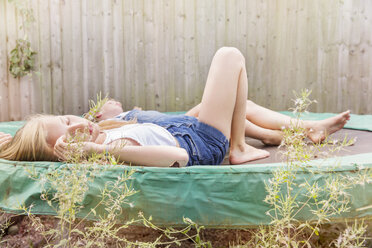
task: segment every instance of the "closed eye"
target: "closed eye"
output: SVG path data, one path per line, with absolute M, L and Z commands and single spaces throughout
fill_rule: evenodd
M 70 125 L 70 120 L 67 116 L 65 119 L 65 121 L 66 125 Z

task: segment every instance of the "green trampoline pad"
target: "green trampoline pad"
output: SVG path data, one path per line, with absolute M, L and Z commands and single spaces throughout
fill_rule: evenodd
M 272 172 L 284 165 L 280 163 L 266 163 L 260 164 L 209 166 L 196 166 L 184 168 L 168 168 L 146 167 L 113 166 L 97 176 L 91 184 L 83 202 L 84 206 L 78 217 L 85 217 L 91 208 L 96 206 L 99 201 L 99 194 L 105 183 L 115 180 L 119 174 L 127 170 L 135 170 L 131 184 L 138 192 L 128 199 L 132 204 L 123 204 L 124 209 L 122 219 L 137 218 L 139 210 L 147 216 L 152 216 L 154 224 L 178 226 L 183 224 L 182 217 L 187 217 L 206 227 L 228 227 L 232 228 L 249 227 L 270 224 L 270 219 L 265 212 L 271 208 L 263 201 L 266 195 L 265 184 L 273 176 Z M 33 169 L 39 173 L 47 173 L 52 170 L 60 170 L 69 165 L 60 163 L 44 162 L 19 162 L 0 160 L 0 208 L 8 212 L 16 212 L 21 203 L 27 206 L 34 205 L 33 212 L 37 214 L 54 215 L 55 213 L 46 202 L 40 199 L 41 189 L 39 183 L 29 178 L 28 170 Z M 372 151 L 370 152 L 325 160 L 315 160 L 311 162 L 307 170 L 297 171 L 296 182 L 299 185 L 304 182 L 323 184 L 326 177 L 331 176 L 348 176 L 353 175 L 358 171 L 364 172 L 372 167 Z M 348 192 L 353 196 L 350 211 L 341 216 L 335 217 L 332 221 L 337 221 L 346 218 L 360 218 L 372 216 L 372 184 L 357 185 Z M 353 115 L 347 127 L 360 130 L 372 131 L 372 116 Z M 14 134 L 23 122 L 0 123 L 0 131 Z M 319 114 L 309 113 L 305 118 L 314 120 L 326 118 L 333 114 Z M 310 211 L 303 211 L 297 216 L 301 220 L 308 220 L 312 218 Z M 301 195 L 303 189 L 299 187 L 294 190 Z M 87 218 L 94 219 L 93 215 Z M 97 209 L 98 213 L 103 210 Z

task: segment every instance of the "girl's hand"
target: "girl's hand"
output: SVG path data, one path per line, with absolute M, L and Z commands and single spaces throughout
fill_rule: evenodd
M 100 150 L 100 145 L 92 142 L 71 143 L 67 143 L 66 140 L 66 136 L 64 135 L 57 139 L 56 143 L 54 147 L 54 153 L 59 159 L 64 160 L 64 161 L 68 159 L 68 154 L 74 153 L 75 152 L 82 153 L 82 155 L 89 155 L 94 152 L 99 152 Z
M 12 140 L 12 136 L 9 134 L 5 134 L 7 133 L 0 132 L 0 150 L 1 148 L 2 147 L 8 143 Z

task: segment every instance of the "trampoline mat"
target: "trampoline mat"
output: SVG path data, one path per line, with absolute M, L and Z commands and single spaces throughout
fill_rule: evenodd
M 372 153 L 372 144 L 371 146 L 372 138 L 372 132 L 366 131 L 357 130 L 349 129 L 343 129 L 329 136 L 330 140 L 335 140 L 342 141 L 345 137 L 349 140 L 350 139 L 356 139 L 353 145 L 346 147 L 340 151 L 331 155 L 331 157 L 340 157 L 359 154 L 364 153 Z M 257 148 L 266 150 L 271 153 L 269 158 L 262 159 L 244 163 L 247 164 L 258 164 L 277 163 L 283 161 L 282 156 L 280 152 L 283 148 L 278 148 L 278 146 L 270 146 L 264 145 L 261 141 L 247 137 L 246 140 L 248 144 Z M 229 165 L 228 155 L 227 154 L 222 164 L 225 165 Z

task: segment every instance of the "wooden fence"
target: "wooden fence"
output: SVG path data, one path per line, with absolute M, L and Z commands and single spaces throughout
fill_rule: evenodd
M 312 97 L 318 100 L 318 104 L 310 110 L 320 112 L 337 112 L 348 109 L 361 114 L 372 114 L 372 1 L 344 0 L 283 0 L 279 1 L 251 0 L 52 0 L 27 0 L 28 9 L 32 9 L 36 20 L 25 31 L 19 29 L 23 15 L 8 0 L 0 0 L 0 121 L 19 120 L 31 113 L 80 114 L 88 110 L 88 100 L 93 99 L 99 91 L 121 101 L 126 109 L 135 106 L 163 111 L 187 110 L 200 101 L 211 60 L 216 50 L 222 46 L 234 46 L 240 49 L 246 57 L 246 63 L 249 81 L 249 98 L 262 105 L 277 110 L 286 110 L 292 105 L 293 91 L 307 88 L 313 91 Z M 40 73 L 15 80 L 9 73 L 9 52 L 14 48 L 16 39 L 24 37 L 26 32 L 37 54 L 35 69 Z

